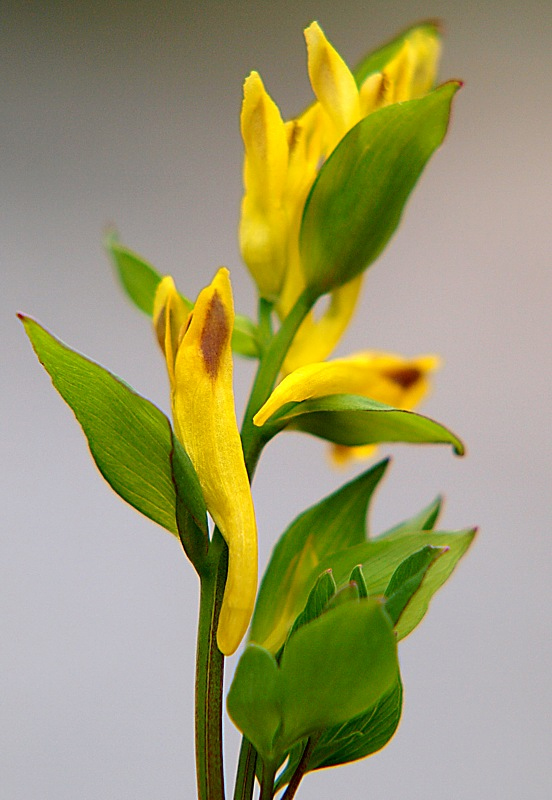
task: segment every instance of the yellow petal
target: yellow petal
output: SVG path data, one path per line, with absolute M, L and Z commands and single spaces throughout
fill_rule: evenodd
M 245 147 L 244 181 L 246 190 L 263 209 L 274 203 L 274 198 L 280 198 L 285 185 L 288 155 L 288 145 L 285 126 L 278 108 L 267 92 L 260 76 L 257 72 L 252 72 L 244 82 L 244 95 L 241 114 L 241 131 Z
M 177 291 L 172 277 L 166 276 L 160 281 L 154 298 L 153 317 L 154 329 L 161 348 L 165 355 L 171 388 L 174 386 L 174 364 L 179 341 L 189 316 L 189 309 L 186 305 Z
M 395 354 L 366 352 L 349 357 L 322 363 L 309 364 L 296 370 L 282 380 L 254 418 L 254 425 L 261 426 L 280 408 L 288 402 L 297 402 L 335 394 L 355 394 L 365 396 L 399 408 L 410 408 L 428 391 L 427 373 L 438 367 L 437 356 L 422 356 L 412 359 L 405 359 Z
M 307 45 L 309 75 L 313 91 L 335 127 L 336 142 L 360 120 L 360 108 L 358 91 L 354 77 L 341 57 L 328 41 L 318 23 L 314 22 L 305 30 L 305 37 Z
M 286 267 L 286 251 L 288 232 L 288 218 L 283 202 L 288 163 L 288 142 L 286 129 L 278 108 L 266 91 L 258 73 L 252 72 L 245 82 L 241 118 L 241 130 L 245 148 L 244 175 L 245 194 L 242 203 L 239 233 L 240 245 L 243 259 L 257 284 L 262 295 L 268 299 L 274 299 L 278 296 Z
M 235 413 L 232 383 L 231 337 L 234 319 L 233 302 L 228 270 L 221 268 L 210 285 L 199 294 L 189 324 L 179 345 L 175 365 L 175 383 L 172 400 L 175 429 L 189 456 L 198 475 L 208 511 L 227 542 L 229 550 L 228 574 L 217 634 L 218 646 L 226 656 L 236 650 L 247 629 L 253 609 L 257 584 L 257 540 L 254 510 Z
M 432 89 L 435 84 L 441 51 L 441 43 L 438 31 L 421 28 L 413 31 L 408 38 L 411 50 L 411 58 L 413 62 L 412 80 L 410 94 L 412 98 L 421 97 Z

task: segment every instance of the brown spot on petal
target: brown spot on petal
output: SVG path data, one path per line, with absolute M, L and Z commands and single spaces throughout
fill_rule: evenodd
M 402 389 L 406 390 L 410 388 L 418 382 L 422 376 L 420 369 L 413 367 L 404 367 L 402 368 L 392 369 L 386 371 L 387 376 L 394 382 L 399 385 Z
M 229 323 L 225 308 L 217 291 L 215 292 L 211 300 L 205 316 L 205 321 L 201 335 L 200 345 L 203 358 L 207 372 L 211 378 L 215 378 L 218 372 L 221 356 L 228 339 L 229 333 Z
M 155 330 L 158 342 L 160 346 L 163 353 L 165 353 L 165 346 L 166 324 L 166 306 L 163 306 L 159 315 L 155 323 Z

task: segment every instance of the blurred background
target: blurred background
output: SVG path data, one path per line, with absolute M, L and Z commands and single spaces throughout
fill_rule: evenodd
M 302 29 L 315 18 L 349 64 L 405 27 L 427 18 L 443 19 L 445 34 L 441 78 L 464 78 L 446 142 L 430 163 L 412 198 L 397 236 L 367 276 L 362 304 L 338 354 L 369 348 L 414 354 L 439 351 L 446 364 L 424 409 L 465 438 L 469 455 L 456 459 L 447 448 L 394 447 L 392 468 L 377 496 L 371 524 L 376 531 L 408 517 L 443 491 L 447 500 L 442 528 L 481 525 L 479 538 L 416 632 L 400 647 L 405 690 L 404 718 L 396 736 L 383 752 L 366 761 L 306 777 L 302 798 L 366 798 L 542 800 L 549 795 L 552 702 L 550 477 L 552 109 L 552 7 L 548 1 L 362 0 L 286 2 L 12 2 L 6 0 L 1 34 L 2 208 L 0 223 L 2 362 L 2 553 L 0 569 L 0 783 L 5 800 L 169 799 L 194 796 L 192 705 L 197 584 L 176 540 L 118 500 L 96 471 L 79 428 L 37 362 L 14 312 L 28 312 L 64 340 L 114 372 L 168 411 L 166 374 L 146 318 L 126 303 L 100 244 L 106 227 L 116 224 L 123 242 L 175 277 L 182 291 L 193 298 L 221 263 L 231 268 L 237 309 L 254 314 L 254 293 L 236 247 L 242 161 L 239 119 L 242 81 L 255 68 L 287 118 L 311 102 Z M 271 443 L 255 483 L 263 565 L 279 533 L 295 515 L 362 469 L 335 472 L 318 440 L 288 434 Z M 241 362 L 236 369 L 236 395 L 242 410 L 253 365 Z M 239 738 L 228 722 L 228 775 L 231 782 Z

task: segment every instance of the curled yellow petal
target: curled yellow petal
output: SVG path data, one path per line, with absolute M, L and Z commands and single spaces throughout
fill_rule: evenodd
M 297 402 L 335 394 L 355 394 L 365 396 L 398 408 L 410 408 L 418 402 L 429 389 L 427 374 L 438 367 L 439 360 L 436 356 L 426 355 L 407 360 L 397 354 L 367 352 L 322 363 L 308 364 L 296 370 L 282 380 L 254 418 L 254 425 L 261 426 L 280 408 L 288 402 Z
M 257 540 L 254 510 L 235 413 L 232 380 L 231 336 L 234 318 L 233 302 L 228 270 L 221 268 L 211 284 L 200 293 L 186 329 L 181 338 L 175 360 L 175 378 L 172 395 L 173 416 L 176 434 L 184 446 L 198 475 L 208 511 L 224 537 L 229 549 L 229 562 L 227 580 L 217 634 L 218 647 L 227 656 L 236 650 L 247 629 L 253 609 L 257 584 Z

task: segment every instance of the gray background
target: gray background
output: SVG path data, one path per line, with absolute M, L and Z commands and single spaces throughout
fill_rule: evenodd
M 543 800 L 550 792 L 550 558 L 550 275 L 552 6 L 547 0 L 519 2 L 368 2 L 95 2 L 5 3 L 1 46 L 2 206 L 0 241 L 2 269 L 2 506 L 0 704 L 0 797 L 9 800 L 169 799 L 194 796 L 191 713 L 197 585 L 176 541 L 118 500 L 95 471 L 79 429 L 36 361 L 13 313 L 24 310 L 167 410 L 167 379 L 146 319 L 125 303 L 101 249 L 102 230 L 116 222 L 124 242 L 176 277 L 181 289 L 193 298 L 221 263 L 231 267 L 238 309 L 254 313 L 254 295 L 235 243 L 243 159 L 238 123 L 242 80 L 256 67 L 287 117 L 310 101 L 301 29 L 316 17 L 349 63 L 414 21 L 439 16 L 447 28 L 441 77 L 464 77 L 466 84 L 456 101 L 450 134 L 417 188 L 397 237 L 367 277 L 362 304 L 339 353 L 367 347 L 413 353 L 440 351 L 447 362 L 425 411 L 453 427 L 468 443 L 468 457 L 456 460 L 446 448 L 393 447 L 394 465 L 378 497 L 372 520 L 376 531 L 416 511 L 442 490 L 447 498 L 444 527 L 481 524 L 480 538 L 415 634 L 400 647 L 407 699 L 399 734 L 383 752 L 368 761 L 307 777 L 302 790 L 304 798 L 367 798 Z M 351 477 L 328 468 L 322 443 L 290 434 L 269 447 L 255 484 L 263 564 L 278 534 L 297 512 Z M 252 367 L 241 363 L 236 371 L 237 401 L 242 409 Z M 228 723 L 229 775 L 239 738 Z

